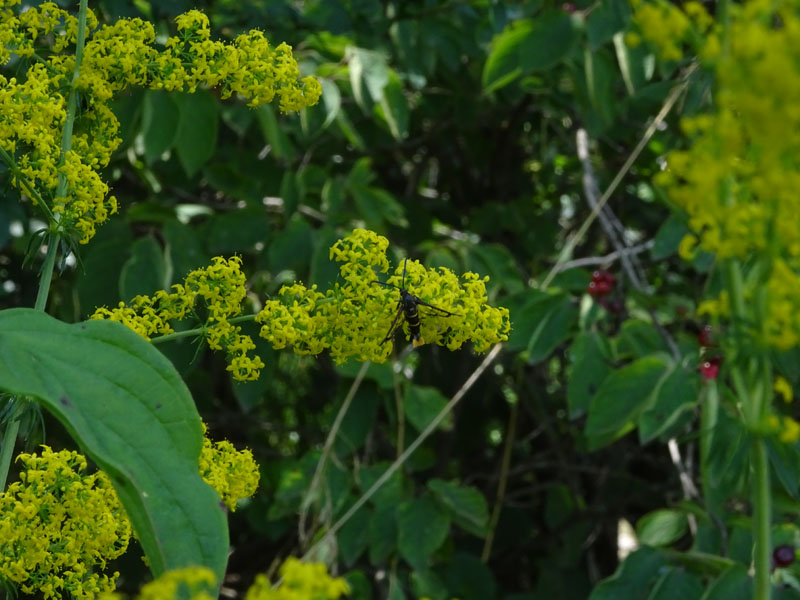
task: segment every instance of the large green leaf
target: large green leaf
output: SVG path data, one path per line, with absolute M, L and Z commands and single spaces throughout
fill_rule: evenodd
M 659 383 L 667 370 L 668 366 L 665 359 L 658 356 L 650 356 L 638 360 L 614 372 L 604 380 L 591 402 L 585 431 L 593 447 L 597 447 L 613 440 L 630 429 L 631 423 L 643 409 L 649 405 Z
M 0 312 L 0 389 L 19 395 L 34 397 L 58 418 L 87 455 L 108 474 L 132 522 L 155 575 L 181 566 L 204 565 L 212 568 L 221 582 L 227 560 L 228 547 L 227 522 L 218 496 L 199 476 L 198 461 L 203 438 L 201 421 L 187 388 L 169 361 L 145 340 L 119 323 L 96 320 L 68 325 L 37 310 L 18 308 Z
M 405 502 L 397 508 L 398 538 L 398 548 L 402 556 L 417 570 L 424 570 L 432 553 L 445 541 L 450 529 L 450 520 L 447 514 L 440 508 L 428 493 L 419 498 Z
M 454 521 L 464 529 L 480 537 L 485 535 L 489 517 L 487 504 L 485 498 L 476 488 L 469 486 L 462 486 L 455 482 L 451 482 L 440 479 L 433 479 L 428 481 L 427 486 L 439 502 L 446 507 Z

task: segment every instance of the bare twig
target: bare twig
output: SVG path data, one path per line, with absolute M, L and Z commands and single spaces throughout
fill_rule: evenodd
M 607 202 L 621 181 L 674 105 L 680 95 L 688 85 L 688 77 L 697 66 L 693 65 L 686 72 L 682 82 L 674 87 L 658 114 L 647 129 L 639 142 L 598 201 L 597 205 L 586 219 L 579 229 L 564 246 L 557 262 L 540 285 L 540 289 L 546 289 L 558 271 L 558 267 L 567 260 L 577 244 L 584 236 L 589 227 L 597 216 L 599 211 Z
M 510 465 L 511 455 L 516 435 L 516 427 L 518 412 L 519 400 L 517 400 L 511 406 L 506 434 L 505 446 L 501 466 L 501 471 L 494 505 L 487 532 L 481 557 L 482 563 L 487 563 L 490 556 L 495 532 L 502 508 L 503 504 L 502 500 L 505 494 Z
M 585 257 L 568 261 L 560 265 L 557 272 L 561 272 L 580 267 L 591 266 L 609 265 L 624 256 L 635 255 L 646 251 L 652 248 L 654 244 L 653 239 L 648 241 L 631 247 L 620 249 L 603 256 Z
M 298 527 L 298 535 L 301 545 L 305 545 L 308 538 L 306 527 L 306 522 L 309 508 L 312 502 L 334 442 L 338 434 L 341 424 L 354 397 L 360 386 L 370 364 L 370 361 L 365 361 L 362 365 L 345 398 L 335 419 L 327 438 L 310 485 L 301 504 L 300 515 Z
M 327 542 L 389 479 L 404 463 L 423 442 L 434 432 L 444 418 L 449 414 L 462 398 L 499 354 L 502 344 L 496 344 L 478 367 L 470 376 L 447 404 L 434 418 L 408 447 L 387 469 L 375 482 L 321 538 L 303 555 L 302 560 L 307 560 L 319 547 Z

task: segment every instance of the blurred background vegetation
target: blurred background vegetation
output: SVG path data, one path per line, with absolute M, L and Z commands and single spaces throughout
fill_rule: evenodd
M 602 191 L 621 168 L 674 85 L 683 64 L 658 62 L 645 47 L 628 49 L 622 40 L 631 18 L 627 0 L 551 2 L 322 0 L 106 1 L 89 3 L 104 21 L 128 16 L 150 19 L 166 35 L 176 15 L 195 7 L 208 13 L 214 34 L 228 39 L 249 28 L 263 29 L 273 44 L 290 43 L 304 73 L 319 76 L 324 90 L 320 105 L 288 117 L 267 105 L 254 110 L 205 89 L 191 95 L 132 90 L 114 104 L 124 140 L 106 174 L 122 213 L 101 228 L 76 261 L 66 261 L 51 296 L 49 312 L 67 321 L 82 320 L 97 307 L 167 287 L 218 255 L 243 257 L 254 310 L 283 284 L 296 280 L 326 288 L 338 275 L 327 249 L 356 226 L 387 235 L 395 265 L 405 255 L 431 265 L 488 275 L 491 303 L 510 307 L 514 330 L 498 358 L 438 430 L 317 556 L 348 577 L 354 599 L 417 598 L 476 600 L 582 599 L 618 566 L 618 524 L 682 500 L 681 486 L 665 445 L 659 442 L 684 431 L 691 410 L 675 405 L 653 417 L 647 435 L 621 437 L 624 431 L 586 428 L 586 411 L 599 385 L 613 368 L 664 345 L 650 318 L 654 313 L 686 354 L 696 353 L 698 324 L 690 321 L 703 268 L 679 262 L 674 252 L 686 228 L 648 183 L 665 149 L 679 143 L 672 113 L 657 130 L 609 202 L 607 212 L 626 245 L 648 245 L 636 258 L 646 291 L 635 291 L 606 256 L 616 248 L 596 222 L 567 257 L 590 259 L 565 265 L 546 290 L 536 289 L 590 212 L 575 138 L 579 128 L 588 131 L 590 163 Z M 259 572 L 274 570 L 287 555 L 300 555 L 361 495 L 464 383 L 482 360 L 468 349 L 455 352 L 427 345 L 404 357 L 401 365 L 371 365 L 341 428 L 300 538 L 297 519 L 327 434 L 360 366 L 274 351 L 261 340 L 258 352 L 267 366 L 257 383 L 233 384 L 222 357 L 185 340 L 159 346 L 182 372 L 212 435 L 252 449 L 263 470 L 258 496 L 231 515 L 232 552 L 226 594 L 241 593 Z M 37 271 L 21 263 L 40 225 L 9 185 L 0 198 L 0 307 L 34 306 Z M 618 273 L 612 304 L 601 308 L 586 292 L 593 269 Z M 676 114 L 691 112 L 707 101 L 708 76 L 697 70 L 679 100 Z M 119 567 L 125 592 L 137 589 L 145 568 L 133 552 Z M 47 421 L 48 444 L 68 442 L 57 424 Z M 699 376 L 688 368 L 680 384 L 696 391 Z

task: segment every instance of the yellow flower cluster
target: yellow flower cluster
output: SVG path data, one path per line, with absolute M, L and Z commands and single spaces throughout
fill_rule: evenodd
M 347 584 L 342 578 L 331 578 L 324 564 L 303 563 L 294 558 L 288 558 L 280 568 L 281 582 L 274 588 L 265 575 L 258 575 L 254 583 L 246 593 L 245 600 L 337 600 L 350 591 Z M 209 568 L 196 566 L 170 571 L 142 587 L 136 600 L 212 600 L 209 591 L 215 584 L 215 576 Z M 115 593 L 104 593 L 99 596 L 99 600 L 121 600 L 123 595 Z
M 143 600 L 213 600 L 214 596 L 209 592 L 216 587 L 216 578 L 212 570 L 206 567 L 198 566 L 191 566 L 166 572 L 153 581 L 143 585 L 136 599 Z M 106 592 L 98 596 L 98 600 L 123 600 L 124 595 L 114 592 Z
M 683 57 L 683 45 L 688 43 L 705 58 L 713 58 L 719 52 L 719 43 L 717 34 L 714 30 L 714 21 L 700 2 L 692 0 L 680 6 L 666 0 L 630 0 L 633 11 L 633 20 L 638 32 L 631 32 L 626 35 L 626 43 L 632 47 L 637 46 L 643 38 L 655 48 L 661 60 L 680 61 Z
M 238 451 L 229 441 L 212 442 L 209 438 L 205 437 L 200 457 L 199 466 L 201 477 L 218 493 L 225 504 L 231 511 L 235 511 L 237 503 L 240 499 L 249 498 L 254 494 L 258 486 L 260 475 L 258 467 L 249 449 Z
M 189 273 L 182 284 L 174 284 L 172 294 L 160 289 L 151 297 L 142 295 L 134 297 L 128 305 L 121 301 L 115 309 L 98 308 L 89 319 L 106 319 L 122 323 L 146 339 L 156 334 L 168 334 L 174 332 L 169 321 L 184 319 L 188 313 L 196 316 L 195 305 L 198 298 L 202 299 L 206 313 L 204 333 L 210 349 L 226 351 L 229 364 L 227 368 L 236 380 L 245 381 L 256 380 L 264 364 L 258 356 L 251 356 L 247 353 L 256 347 L 250 336 L 241 333 L 241 327 L 230 323 L 230 319 L 240 314 L 246 294 L 246 279 L 241 269 L 241 259 L 235 256 L 228 259 L 215 257 L 211 266 L 195 270 Z
M 680 246 L 681 255 L 690 259 L 698 248 L 715 254 L 720 259 L 751 259 L 756 255 L 763 261 L 762 276 L 748 285 L 744 296 L 751 297 L 764 285 L 769 291 L 763 343 L 784 350 L 800 343 L 800 229 L 797 189 L 800 183 L 800 109 L 786 98 L 800 97 L 800 22 L 795 3 L 775 3 L 765 0 L 750 0 L 743 4 L 731 4 L 730 50 L 716 61 L 715 112 L 683 119 L 682 128 L 692 141 L 688 150 L 670 152 L 667 158 L 668 168 L 656 177 L 656 182 L 666 188 L 671 199 L 688 214 L 691 233 Z M 708 304 L 709 312 L 723 314 L 727 309 L 727 301 L 719 300 L 716 305 Z
M 258 575 L 245 596 L 245 600 L 336 600 L 349 592 L 349 587 L 343 579 L 330 577 L 324 564 L 314 563 L 304 563 L 290 556 L 280 568 L 281 584 L 275 589 L 265 575 Z
M 10 485 L 5 493 L 0 494 L 0 578 L 17 585 L 25 594 L 40 594 L 45 598 L 94 598 L 98 593 L 113 590 L 118 573 L 109 576 L 101 573 L 107 562 L 121 555 L 127 548 L 131 532 L 130 524 L 110 481 L 104 473 L 86 474 L 86 459 L 78 453 L 67 451 L 54 452 L 44 445 L 41 455 L 21 453 L 17 458 L 24 465 L 19 481 Z
M 249 100 L 251 107 L 271 101 L 277 96 L 282 111 L 294 111 L 318 103 L 322 87 L 312 76 L 301 78 L 290 47 L 284 43 L 272 48 L 260 30 L 242 34 L 230 43 L 210 40 L 208 18 L 195 9 L 177 17 L 178 35 L 169 38 L 163 48 L 156 48 L 154 26 L 140 19 L 125 19 L 97 28 L 97 19 L 90 10 L 87 15 L 87 40 L 76 88 L 81 98 L 81 110 L 75 122 L 72 148 L 62 155 L 60 145 L 66 117 L 66 95 L 75 65 L 73 49 L 77 36 L 77 19 L 50 1 L 21 12 L 11 10 L 18 0 L 0 0 L 0 66 L 14 55 L 23 59 L 37 55 L 46 57 L 30 66 L 21 79 L 0 77 L 0 153 L 12 171 L 13 183 L 35 203 L 40 199 L 49 206 L 61 231 L 72 234 L 83 244 L 94 236 L 95 228 L 117 210 L 116 200 L 98 174 L 120 143 L 118 122 L 107 104 L 115 93 L 135 84 L 155 89 L 194 91 L 199 86 L 220 87 L 223 99 L 237 94 Z M 67 194 L 55 197 L 60 176 L 67 181 Z M 46 52 L 40 52 L 39 47 L 50 44 Z
M 421 338 L 426 341 L 454 350 L 471 341 L 476 352 L 484 352 L 494 344 L 508 339 L 510 324 L 508 309 L 488 306 L 485 284 L 489 277 L 481 278 L 473 273 L 466 273 L 460 278 L 447 268 L 427 269 L 417 261 L 406 261 L 384 282 L 393 286 L 375 285 L 378 274 L 388 272 L 389 265 L 386 255 L 389 240 L 369 230 L 355 229 L 350 236 L 336 242 L 330 250 L 330 258 L 340 263 L 341 281 L 324 294 L 298 283 L 282 287 L 277 298 L 267 301 L 255 320 L 262 323 L 261 335 L 276 348 L 291 346 L 298 354 L 318 354 L 327 349 L 335 362 L 340 363 L 352 357 L 360 361 L 385 362 L 391 353 L 391 341 L 383 342 L 397 314 L 400 287 L 404 284 L 410 293 L 424 301 L 452 314 L 448 316 L 423 306 L 419 307 Z M 409 336 L 408 326 L 401 313 L 402 330 Z

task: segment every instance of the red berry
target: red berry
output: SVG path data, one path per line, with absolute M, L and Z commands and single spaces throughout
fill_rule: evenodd
M 772 557 L 775 565 L 779 567 L 788 567 L 795 561 L 795 548 L 791 545 L 785 544 L 776 547 L 773 552 Z
M 717 378 L 719 370 L 719 367 L 722 361 L 722 357 L 711 357 L 702 363 L 699 369 L 703 377 L 708 380 Z
M 713 339 L 713 329 L 711 325 L 705 325 L 699 333 L 697 338 L 700 345 L 706 347 L 712 347 L 716 345 Z
M 577 8 L 574 4 L 570 2 L 565 2 L 567 3 L 562 4 L 562 9 L 563 11 L 571 14 L 575 12 L 576 12 Z

